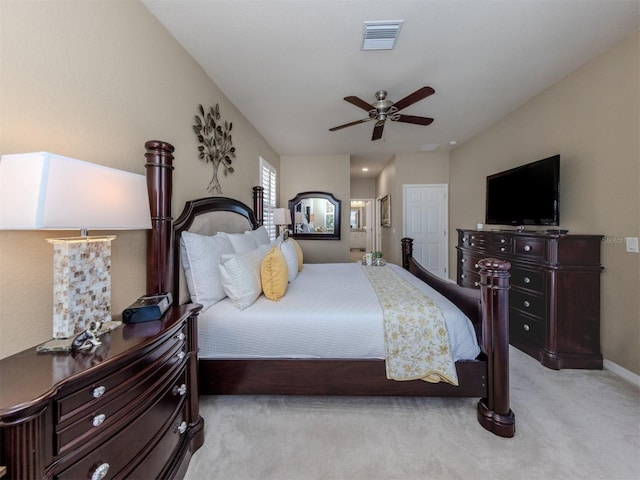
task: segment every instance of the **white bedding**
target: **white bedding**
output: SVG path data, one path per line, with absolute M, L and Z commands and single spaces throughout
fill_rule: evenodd
M 332 263 L 326 264 L 305 264 L 295 280 L 289 284 L 286 294 L 280 301 L 274 302 L 261 295 L 254 304 L 244 310 L 234 307 L 227 297 L 199 316 L 199 357 L 205 359 L 280 358 L 385 359 L 385 353 L 382 311 L 375 292 L 358 263 Z M 454 361 L 475 358 L 480 351 L 472 324 L 466 316 L 448 300 L 401 267 L 388 264 L 395 272 L 415 285 L 441 306 L 447 325 Z

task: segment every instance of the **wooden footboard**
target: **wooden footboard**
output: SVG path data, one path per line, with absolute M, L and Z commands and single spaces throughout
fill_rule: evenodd
M 486 377 L 487 362 L 483 360 L 459 361 L 455 363 L 460 386 L 454 386 L 444 382 L 433 384 L 421 380 L 399 381 L 386 379 L 385 360 L 322 359 L 216 360 L 201 359 L 199 363 L 200 391 L 204 394 L 332 395 L 363 396 L 428 396 L 451 397 L 485 397 L 488 393 Z
M 442 279 L 430 273 L 412 258 L 413 240 L 409 238 L 402 238 L 403 267 L 431 286 L 458 306 L 471 320 L 476 330 L 480 346 L 487 359 L 487 376 L 488 392 L 478 403 L 478 421 L 487 429 L 500 436 L 511 437 L 515 434 L 515 416 L 510 408 L 509 389 L 509 299 L 508 295 L 510 262 L 490 258 L 479 261 L 481 282 L 479 290 L 462 287 Z

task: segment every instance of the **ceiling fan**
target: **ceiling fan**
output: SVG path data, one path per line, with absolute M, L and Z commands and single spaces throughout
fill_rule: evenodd
M 346 96 L 344 100 L 368 112 L 369 117 L 328 129 L 334 131 L 367 122 L 372 120 L 376 121 L 372 136 L 372 142 L 381 138 L 386 120 L 423 125 L 427 126 L 433 122 L 433 118 L 409 115 L 404 115 L 397 112 L 435 93 L 434 89 L 428 86 L 424 86 L 416 91 L 395 103 L 387 100 L 387 90 L 378 90 L 375 95 L 377 100 L 372 105 L 356 96 Z

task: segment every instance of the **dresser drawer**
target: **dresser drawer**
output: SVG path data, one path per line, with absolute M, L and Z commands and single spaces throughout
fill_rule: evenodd
M 545 314 L 546 299 L 542 296 L 529 293 L 522 291 L 511 289 L 510 292 L 510 307 L 524 313 L 538 317 L 543 321 Z
M 187 423 L 186 416 L 182 408 L 178 413 L 169 423 L 164 431 L 159 433 L 160 437 L 158 442 L 152 447 L 148 453 L 144 454 L 140 463 L 133 468 L 135 469 L 126 475 L 127 480 L 139 480 L 160 479 L 167 478 L 166 465 L 166 460 L 173 457 L 176 449 L 184 436 Z
M 458 281 L 458 285 L 470 288 L 479 288 L 480 284 L 480 277 L 478 273 L 468 270 L 463 270 L 459 275 Z
M 179 328 L 149 352 L 142 352 L 139 356 L 124 367 L 71 393 L 64 389 L 55 401 L 56 423 L 66 423 L 73 420 L 75 416 L 82 415 L 83 411 L 99 409 L 102 404 L 117 396 L 121 389 L 121 385 L 147 368 L 149 364 L 157 361 L 164 356 L 171 350 L 179 349 L 186 351 L 186 326 L 182 324 Z
M 509 327 L 510 342 L 516 345 L 523 345 L 537 349 L 542 349 L 544 346 L 545 331 L 544 324 L 538 319 L 524 315 L 516 310 L 510 309 L 510 316 Z
M 111 434 L 121 418 L 136 410 L 144 407 L 150 392 L 155 392 L 171 377 L 175 377 L 176 372 L 184 366 L 184 342 L 173 342 L 172 348 L 167 351 L 158 359 L 114 389 L 114 395 L 106 398 L 100 398 L 97 402 L 93 402 L 90 409 L 81 409 L 79 414 L 71 417 L 71 423 L 66 426 L 56 425 L 55 446 L 55 454 L 62 454 L 74 448 L 91 449 L 96 444 L 104 440 L 104 436 Z
M 480 277 L 478 273 L 479 268 L 478 265 L 479 258 L 465 253 L 459 253 L 460 256 L 458 270 L 458 277 L 457 281 L 459 285 L 472 288 L 477 288 L 479 285 Z
M 480 248 L 484 246 L 487 242 L 487 238 L 483 232 L 472 232 L 474 233 L 464 234 L 463 239 L 464 244 L 470 247 Z
M 54 478 L 72 480 L 90 478 L 95 474 L 97 469 L 106 470 L 106 474 L 98 478 L 107 479 L 116 477 L 125 469 L 132 468 L 143 456 L 143 452 L 152 449 L 160 434 L 166 433 L 167 425 L 171 424 L 183 407 L 186 391 L 175 387 L 186 385 L 186 369 L 183 368 L 154 393 L 149 395 L 144 409 L 139 416 L 132 415 L 128 418 L 123 418 L 120 424 L 122 428 L 118 433 L 102 443 L 99 447 L 85 455 L 70 467 L 58 474 Z
M 537 260 L 545 257 L 545 240 L 541 238 L 516 236 L 514 240 L 515 244 L 514 253 L 517 255 L 521 255 L 529 257 Z
M 511 276 L 510 280 L 512 287 L 527 289 L 543 294 L 544 292 L 544 274 L 541 270 L 536 271 L 514 267 L 510 270 Z

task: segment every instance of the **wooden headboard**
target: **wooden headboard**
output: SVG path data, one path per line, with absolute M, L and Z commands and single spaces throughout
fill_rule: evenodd
M 152 140 L 146 143 L 146 158 L 147 180 L 152 222 L 152 228 L 148 234 L 147 249 L 147 294 L 171 292 L 177 303 L 185 289 L 181 288 L 183 275 L 180 258 L 180 235 L 186 231 L 207 235 L 214 235 L 221 231 L 229 233 L 241 233 L 247 230 L 258 228 L 263 222 L 263 188 L 258 186 L 253 188 L 253 209 L 238 200 L 225 197 L 209 197 L 188 201 L 175 223 L 171 214 L 173 158 L 174 147 L 166 142 Z

